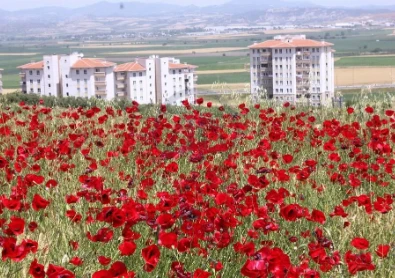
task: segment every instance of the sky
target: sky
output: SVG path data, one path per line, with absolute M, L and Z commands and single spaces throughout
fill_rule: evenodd
M 96 3 L 102 0 L 0 0 L 0 9 L 9 10 L 16 10 L 33 8 L 37 8 L 45 6 L 56 6 L 73 8 L 95 3 Z M 316 4 L 328 6 L 351 6 L 356 7 L 362 5 L 395 5 L 395 1 L 391 0 L 320 0 L 307 0 L 309 2 Z M 202 6 L 209 5 L 217 4 L 221 4 L 231 0 L 161 0 L 136 0 L 142 2 L 158 2 L 176 4 L 184 5 L 188 5 L 193 4 Z M 123 2 L 128 2 L 131 0 L 106 0 L 106 1 L 118 3 Z M 293 2 L 301 2 L 306 0 L 287 0 Z M 266 0 L 269 1 L 274 1 L 272 0 Z

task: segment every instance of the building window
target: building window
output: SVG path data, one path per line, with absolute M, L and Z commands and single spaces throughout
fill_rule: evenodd
M 76 74 L 79 75 L 80 73 L 80 71 L 78 70 L 76 70 Z
M 38 92 L 41 93 L 41 89 L 39 87 Z
M 40 71 L 36 71 L 36 74 L 39 75 L 40 75 Z
M 67 91 L 66 95 L 69 96 L 69 93 Z
M 33 80 L 30 80 L 30 84 L 34 83 L 33 82 Z
M 68 75 L 65 75 L 65 78 L 68 78 Z
M 141 71 L 139 74 L 140 77 L 143 75 Z
M 48 87 L 51 87 L 51 84 L 48 84 Z
M 84 74 L 87 74 L 87 70 L 84 70 Z
M 133 77 L 136 77 L 136 73 L 133 73 Z

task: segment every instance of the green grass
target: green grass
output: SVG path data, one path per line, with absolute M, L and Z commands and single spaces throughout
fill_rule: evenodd
M 250 82 L 250 75 L 248 72 L 242 73 L 234 73 L 220 74 L 200 75 L 199 77 L 198 84 L 203 84 L 224 83 L 246 83 Z
M 212 70 L 220 70 L 239 69 L 243 69 L 245 64 L 250 62 L 249 57 L 246 56 L 240 57 L 219 56 L 221 57 L 189 57 L 181 58 L 182 62 L 186 62 L 200 67 L 198 69 L 199 71 Z
M 388 56 L 386 57 L 344 57 L 339 60 L 335 62 L 335 66 L 342 67 L 364 66 L 374 66 L 378 67 L 385 66 L 394 66 L 395 68 L 395 56 Z

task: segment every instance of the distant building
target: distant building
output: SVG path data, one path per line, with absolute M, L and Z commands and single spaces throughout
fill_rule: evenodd
M 334 51 L 332 48 L 333 44 L 327 42 L 310 40 L 303 35 L 298 35 L 292 36 L 289 35 L 285 36 L 277 36 L 272 40 L 254 44 L 249 47 L 250 51 L 251 93 L 256 94 L 266 92 L 268 97 L 276 100 L 280 102 L 303 103 L 307 103 L 314 106 L 318 106 L 329 103 L 334 94 Z
M 117 97 L 134 100 L 142 104 L 169 104 L 180 105 L 183 100 L 187 99 L 191 103 L 195 101 L 194 93 L 195 84 L 197 77 L 194 72 L 195 66 L 180 63 L 180 60 L 172 58 L 160 58 L 156 56 L 152 56 L 148 58 L 138 58 L 133 62 L 120 65 L 115 68 L 116 90 Z
M 116 89 L 115 93 L 117 98 L 121 98 L 136 101 L 142 104 L 147 104 L 151 103 L 154 104 L 158 103 L 156 96 L 156 82 L 155 59 L 151 58 L 146 59 L 137 59 L 133 62 L 119 65 L 114 69 L 115 75 Z
M 189 103 L 194 103 L 194 90 L 197 77 L 194 72 L 195 66 L 180 63 L 180 60 L 173 58 L 161 58 L 154 56 L 147 58 L 137 58 L 134 62 L 118 65 L 101 59 L 83 58 L 83 54 L 75 53 L 68 55 L 54 55 L 44 56 L 43 61 L 30 63 L 19 67 L 21 80 L 21 90 L 25 93 L 33 93 L 46 96 L 69 97 L 83 97 L 87 98 L 94 97 L 109 100 L 117 98 L 121 99 L 134 100 L 141 104 L 173 104 L 180 105 L 183 100 L 188 99 Z
M 3 69 L 0 68 L 0 96 L 3 92 L 3 88 L 2 75 Z
M 161 58 L 155 57 L 156 65 L 156 77 L 157 103 L 180 105 L 182 100 L 188 99 L 189 103 L 193 103 L 195 99 L 195 83 L 197 80 L 195 73 L 196 66 L 180 63 L 180 59 L 170 58 Z
M 107 99 L 109 100 L 114 98 L 114 86 L 113 69 L 116 64 L 99 59 L 95 59 L 83 58 L 82 54 L 75 53 L 70 55 L 48 55 L 43 57 L 43 61 L 28 64 L 18 67 L 22 71 L 20 72 L 21 82 L 21 90 L 25 93 L 34 93 L 47 96 L 68 97 L 66 96 L 83 97 L 94 97 Z

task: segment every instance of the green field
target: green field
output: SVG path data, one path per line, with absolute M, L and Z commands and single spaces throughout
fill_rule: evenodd
M 151 51 L 153 55 L 159 51 L 170 50 L 168 51 L 192 49 L 213 48 L 212 53 L 187 54 L 183 53 L 170 55 L 181 59 L 184 62 L 197 65 L 199 71 L 243 69 L 245 64 L 249 62 L 248 51 L 247 47 L 256 41 L 258 42 L 273 38 L 274 34 L 251 34 L 251 36 L 243 37 L 234 37 L 202 40 L 194 37 L 182 38 L 175 37 L 169 40 L 129 41 L 118 41 L 94 43 L 105 47 L 101 48 L 89 47 L 89 43 L 72 41 L 64 44 L 59 44 L 55 41 L 47 41 L 38 43 L 8 42 L 0 45 L 0 53 L 38 53 L 31 56 L 0 56 L 0 68 L 4 68 L 3 81 L 5 88 L 19 88 L 19 80 L 17 66 L 34 61 L 40 61 L 43 55 L 50 54 L 66 54 L 74 52 L 82 52 L 87 57 L 107 58 L 111 61 L 119 63 L 128 62 L 134 59 L 136 55 L 123 54 L 122 52 Z M 336 66 L 395 66 L 395 57 L 350 57 L 380 50 L 389 53 L 395 53 L 395 36 L 388 36 L 394 30 L 332 30 L 328 31 L 306 33 L 307 37 L 316 40 L 324 40 L 334 43 L 336 51 L 335 55 L 342 58 L 336 62 Z M 248 83 L 250 79 L 247 73 L 233 73 L 209 75 L 200 75 L 198 84 L 210 84 L 214 82 L 227 83 Z M 237 54 L 229 52 L 222 56 L 223 52 L 215 50 L 224 47 L 245 47 L 245 53 L 236 52 Z M 129 47 L 119 48 L 114 45 L 134 43 Z M 145 46 L 135 46 L 139 43 Z M 141 56 L 149 56 L 147 53 Z
M 243 69 L 245 64 L 249 62 L 249 57 L 245 56 L 241 57 L 223 57 L 191 57 L 181 58 L 182 62 L 186 62 L 198 66 L 198 71 L 215 70 L 222 70 L 239 69 Z
M 335 66 L 340 67 L 349 67 L 370 66 L 374 67 L 389 66 L 395 66 L 395 56 L 387 56 L 383 57 L 344 57 L 339 60 L 335 62 Z
M 242 73 L 235 73 L 217 74 L 213 74 L 199 75 L 198 84 L 203 84 L 224 83 L 246 83 L 250 82 L 250 75 L 247 71 Z

